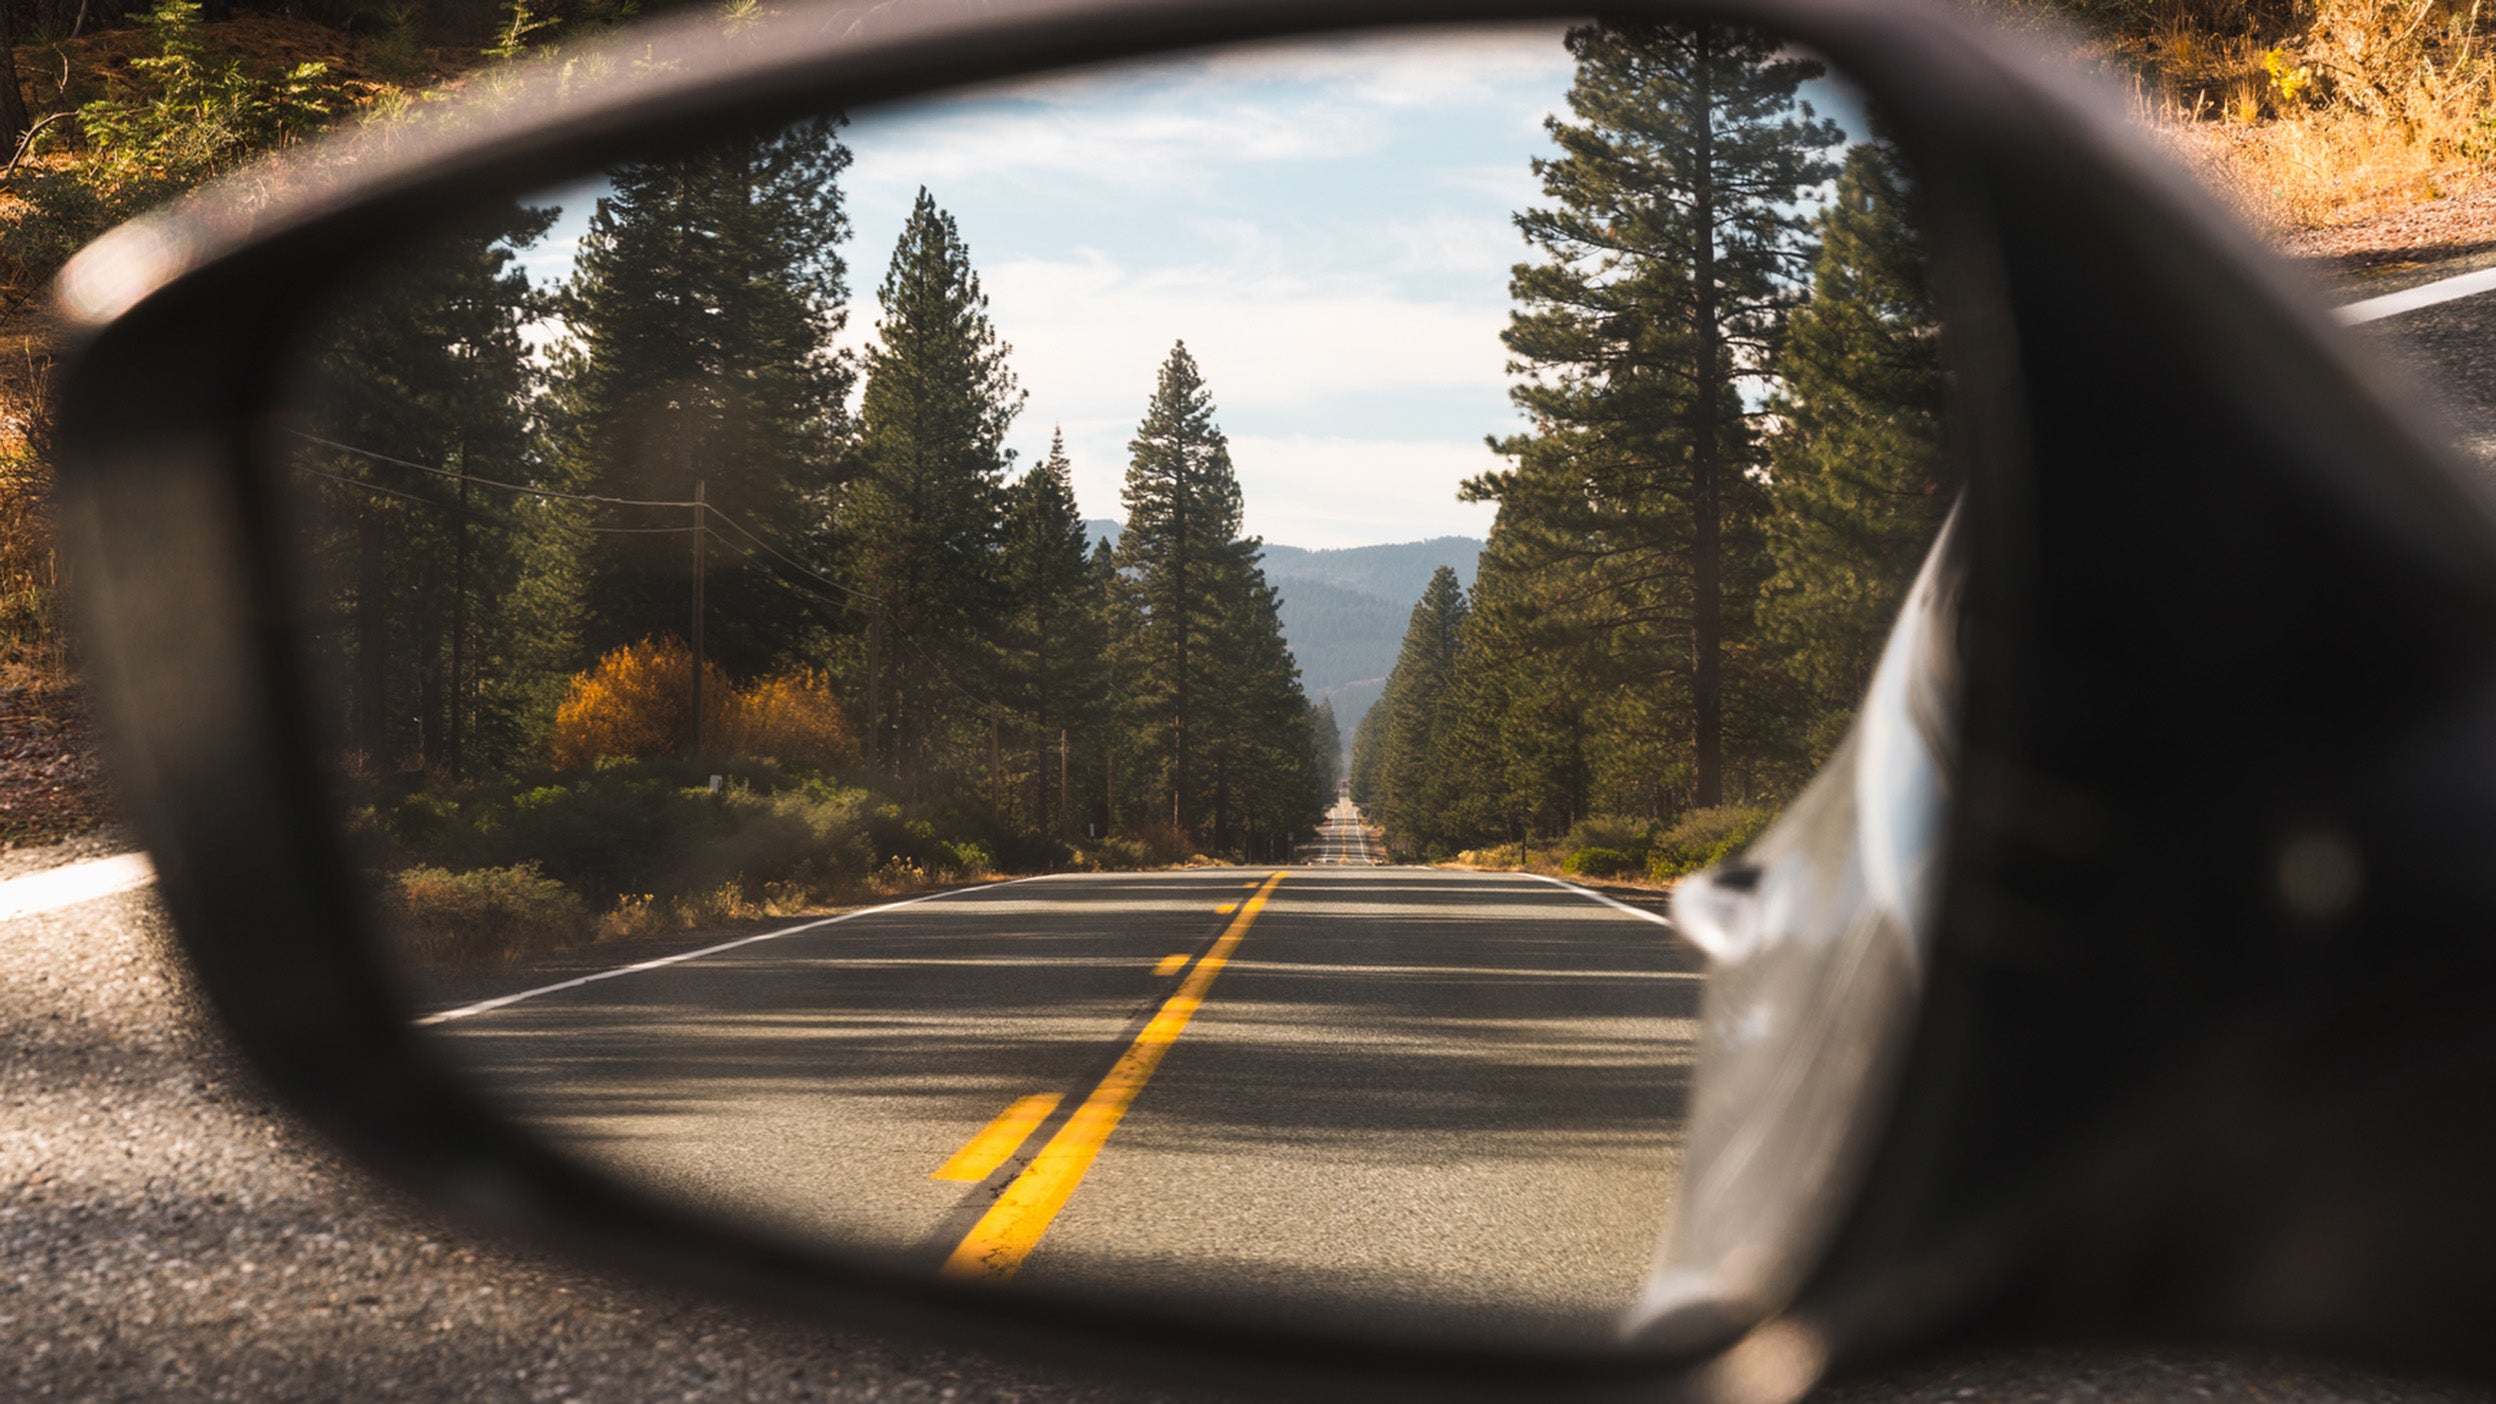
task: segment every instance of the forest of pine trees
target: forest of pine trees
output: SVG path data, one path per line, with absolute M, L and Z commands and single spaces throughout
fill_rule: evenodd
M 707 775 L 734 776 L 723 800 L 751 808 L 754 835 L 815 822 L 833 794 L 877 834 L 865 864 L 924 852 L 955 868 L 1184 856 L 1285 857 L 1328 802 L 1339 737 L 1303 692 L 1242 506 L 1212 390 L 1182 343 L 1139 395 L 1118 546 L 1091 549 L 1062 442 L 1020 474 L 1004 441 L 1026 402 L 956 222 L 922 189 L 877 289 L 881 315 L 861 355 L 836 349 L 850 311 L 840 121 L 826 119 L 610 172 L 566 279 L 532 287 L 517 261 L 548 229 L 552 212 L 516 206 L 422 252 L 338 310 L 297 394 L 291 441 L 331 728 L 351 780 L 388 806 L 374 822 L 415 851 L 447 824 L 464 832 L 470 860 L 580 794 L 613 792 L 605 840 L 620 846 Z M 600 905 L 633 876 L 548 843 L 524 854 Z
M 1582 26 L 1567 39 L 1578 66 L 1565 117 L 1547 123 L 1559 154 L 1535 163 L 1545 202 L 1516 216 L 1533 256 L 1515 269 L 1507 344 L 1519 377 L 1511 397 L 1533 427 L 1493 445 L 1512 465 L 1466 484 L 1467 495 L 1499 508 L 1470 596 L 1443 570 L 1415 606 L 1399 662 L 1354 738 L 1351 785 L 1403 854 L 1433 855 L 1594 831 L 1608 859 L 1676 830 L 1747 831 L 1805 780 L 1844 734 L 1896 608 L 1955 496 L 1938 449 L 1942 373 L 1905 178 L 1887 144 L 1856 141 L 1812 113 L 1803 91 L 1823 70 L 1773 37 L 1714 25 Z
M 1119 539 L 1091 545 L 1062 442 L 1025 468 L 1004 445 L 1027 400 L 955 220 L 921 189 L 877 284 L 881 314 L 862 352 L 837 349 L 851 311 L 841 121 L 830 118 L 611 171 L 566 278 L 536 287 L 518 270 L 551 213 L 509 204 L 342 305 L 297 397 L 296 456 L 332 731 L 350 774 L 400 802 L 375 822 L 407 843 L 492 799 L 471 834 L 526 830 L 542 787 L 668 789 L 729 775 L 738 794 L 832 785 L 884 817 L 865 863 L 916 852 L 960 868 L 1096 861 L 1108 853 L 1282 858 L 1316 821 L 1338 778 L 1337 719 L 1303 694 L 1205 374 L 1184 342 L 1167 351 L 1128 444 Z M 1821 67 L 1767 36 L 1722 27 L 1650 24 L 1572 30 L 1576 75 L 1522 233 L 1506 342 L 1526 430 L 1492 444 L 1508 463 L 1462 488 L 1498 510 L 1471 590 L 1441 568 L 1413 609 L 1397 666 L 1354 736 L 1347 779 L 1402 853 L 1431 856 L 1600 828 L 1623 850 L 1712 814 L 1729 833 L 1791 794 L 1843 735 L 1898 601 L 1954 497 L 1939 458 L 1940 358 L 1908 212 L 1913 192 L 1885 143 L 1849 138 L 1805 101 Z M 764 804 L 756 831 L 799 821 Z M 606 834 L 658 821 L 608 815 Z

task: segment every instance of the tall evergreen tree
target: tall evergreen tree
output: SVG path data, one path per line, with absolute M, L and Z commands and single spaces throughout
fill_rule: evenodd
M 844 553 L 859 587 L 876 597 L 878 677 L 869 684 L 879 699 L 869 754 L 902 769 L 926 769 L 941 748 L 933 723 L 971 700 L 986 671 L 983 650 L 1000 602 L 997 556 L 1011 453 L 1002 441 L 1024 399 L 1007 364 L 1009 350 L 989 320 L 988 303 L 953 219 L 921 188 L 879 289 L 878 344 L 868 351 L 860 417 L 860 476 L 843 494 L 839 517 Z
M 1241 492 L 1200 371 L 1182 342 L 1166 360 L 1135 438 L 1123 495 L 1128 518 L 1114 558 L 1112 650 L 1128 721 L 1126 790 L 1145 802 L 1137 816 L 1171 823 L 1218 847 L 1278 852 L 1294 829 L 1312 823 L 1321 805 L 1309 752 L 1307 702 L 1281 630 L 1278 598 L 1259 566 L 1261 543 L 1241 536 Z
M 1818 213 L 1818 249 L 1810 299 L 1794 311 L 1779 360 L 1780 390 L 1772 405 L 1781 426 L 1771 441 L 1773 470 L 1767 546 L 1777 569 L 1760 604 L 1764 631 L 1779 646 L 1804 698 L 1802 765 L 1813 766 L 1836 744 L 1868 682 L 1888 628 L 1955 495 L 1940 445 L 1944 376 L 1906 180 L 1889 145 L 1859 143 L 1847 154 L 1832 201 Z
M 1325 803 L 1331 804 L 1344 773 L 1344 742 L 1331 698 L 1323 698 L 1311 708 L 1309 716 L 1310 744 L 1317 788 Z
M 1380 791 L 1380 776 L 1385 754 L 1386 715 L 1383 690 L 1381 697 L 1373 702 L 1356 725 L 1348 756 L 1346 777 L 1352 799 L 1366 811 L 1374 811 Z
M 1207 588 L 1216 627 L 1209 636 L 1198 740 L 1202 826 L 1214 850 L 1256 858 L 1284 858 L 1292 833 L 1313 826 L 1324 808 L 1309 730 L 1309 705 L 1281 628 L 1279 594 L 1263 575 L 1254 538 L 1216 559 Z
M 570 337 L 554 352 L 553 453 L 567 486 L 617 498 L 683 502 L 702 484 L 721 538 L 706 548 L 706 653 L 734 674 L 754 673 L 803 652 L 822 615 L 745 531 L 798 560 L 823 560 L 832 490 L 840 479 L 850 368 L 833 344 L 846 319 L 846 269 L 837 247 L 849 234 L 838 181 L 851 156 L 838 139 L 839 117 L 805 120 L 774 135 L 711 143 L 696 155 L 617 167 L 591 219 L 558 310 Z M 655 533 L 599 536 L 587 559 L 585 660 L 615 645 L 690 631 L 692 550 L 688 535 Z M 640 518 L 643 526 L 691 525 L 689 509 L 665 509 Z
M 1575 120 L 1547 123 L 1563 154 L 1534 164 L 1550 204 L 1518 214 L 1517 225 L 1542 259 L 1516 268 L 1510 289 L 1518 304 L 1503 338 L 1528 375 L 1511 394 L 1537 428 L 1498 445 L 1517 465 L 1469 484 L 1473 498 L 1500 502 L 1513 549 L 1537 557 L 1549 614 L 1541 647 L 1567 650 L 1572 671 L 1639 691 L 1687 761 L 1681 792 L 1691 804 L 1716 804 L 1724 792 L 1728 738 L 1728 705 L 1746 680 L 1729 677 L 1729 657 L 1750 627 L 1750 603 L 1768 567 L 1761 544 L 1757 412 L 1746 404 L 1740 382 L 1766 370 L 1809 253 L 1803 198 L 1834 173 L 1823 154 L 1841 135 L 1799 99 L 1800 87 L 1823 71 L 1770 34 L 1710 24 L 1639 23 L 1580 26 L 1567 37 L 1578 68 L 1568 99 Z
M 1092 564 L 1060 432 L 1053 435 L 1048 461 L 1032 468 L 1011 490 L 1004 515 L 999 570 L 1005 608 L 999 634 L 998 686 L 1026 741 L 1037 748 L 1024 771 L 1025 822 L 1036 831 L 1064 834 L 1071 830 L 1073 755 L 1079 746 L 1089 761 L 1106 701 L 1105 581 Z
M 1467 603 L 1452 568 L 1439 566 L 1410 614 L 1400 653 L 1376 709 L 1384 711 L 1382 747 L 1376 782 L 1375 816 L 1399 845 L 1419 853 L 1430 853 L 1449 837 L 1439 820 L 1437 806 L 1445 791 L 1437 748 L 1443 705 L 1453 676 Z
M 1519 550 L 1506 512 L 1492 529 L 1458 635 L 1457 656 L 1434 735 L 1438 782 L 1431 787 L 1434 811 L 1450 846 L 1493 840 L 1512 841 L 1559 832 L 1593 810 L 1592 757 L 1603 745 L 1590 726 L 1591 698 L 1620 689 L 1574 667 L 1557 664 L 1549 618 L 1556 581 L 1538 567 L 1539 553 Z
M 1183 341 L 1166 357 L 1144 419 L 1129 446 L 1131 457 L 1122 497 L 1128 518 L 1117 548 L 1121 593 L 1136 623 L 1129 632 L 1126 695 L 1141 745 L 1153 768 L 1150 784 L 1172 823 L 1187 827 L 1202 803 L 1200 714 L 1208 700 L 1214 640 L 1222 633 L 1217 607 L 1216 581 L 1235 572 L 1242 503 L 1223 433 L 1214 422 L 1211 395 Z
M 311 412 L 295 461 L 309 472 L 313 548 L 339 600 L 321 646 L 346 661 L 342 736 L 372 764 L 462 771 L 475 759 L 504 764 L 515 758 L 525 714 L 562 657 L 549 656 L 545 628 L 569 623 L 559 612 L 503 606 L 532 574 L 563 567 L 578 544 L 551 503 L 463 483 L 468 475 L 524 484 L 540 475 L 529 419 L 536 379 L 520 334 L 542 305 L 513 259 L 548 228 L 553 212 L 507 206 L 466 230 L 427 242 L 394 261 L 388 275 L 359 287 L 352 306 L 341 309 L 312 365 Z

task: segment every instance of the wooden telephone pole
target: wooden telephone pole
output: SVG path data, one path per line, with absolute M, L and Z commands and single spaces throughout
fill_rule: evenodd
M 707 532 L 706 482 L 696 479 L 694 496 L 694 523 L 692 553 L 691 659 L 690 710 L 688 754 L 699 754 L 702 744 L 702 733 L 705 642 L 704 629 L 705 545 Z

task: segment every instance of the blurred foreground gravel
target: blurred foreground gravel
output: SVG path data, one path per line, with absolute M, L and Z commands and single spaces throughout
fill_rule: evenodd
M 138 893 L 0 925 L 0 1355 L 0 1399 L 979 1400 L 1116 1404 L 1168 1397 L 1136 1388 L 952 1352 L 790 1326 L 482 1241 L 366 1182 L 274 1112 L 191 1012 L 152 903 Z M 2277 1362 L 2057 1351 L 1946 1363 L 1830 1388 L 1817 1397 L 1840 1404 L 1973 1400 L 2027 1401 L 2206 1400 L 2314 1404 L 2486 1400 L 2493 1395 Z M 0 879 L 106 849 L 93 839 L 51 851 L 0 853 Z
M 268 1106 L 190 1009 L 153 903 L 138 893 L 0 925 L 0 1399 L 922 1400 L 1143 1401 L 1145 1392 L 1004 1368 L 985 1360 L 784 1326 L 478 1241 L 364 1180 Z M 37 854 L 1 854 L 0 879 L 37 867 Z M 63 859 L 95 856 L 92 842 L 62 849 Z

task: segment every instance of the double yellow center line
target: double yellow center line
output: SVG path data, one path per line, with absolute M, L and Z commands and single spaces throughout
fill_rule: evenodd
M 1234 919 L 1079 1107 L 1020 1174 L 1014 1178 L 950 1254 L 941 1271 L 951 1276 L 1002 1281 L 1016 1272 L 1079 1185 L 1103 1145 L 1203 1001 L 1228 960 L 1285 875 L 1277 871 L 1242 903 Z

